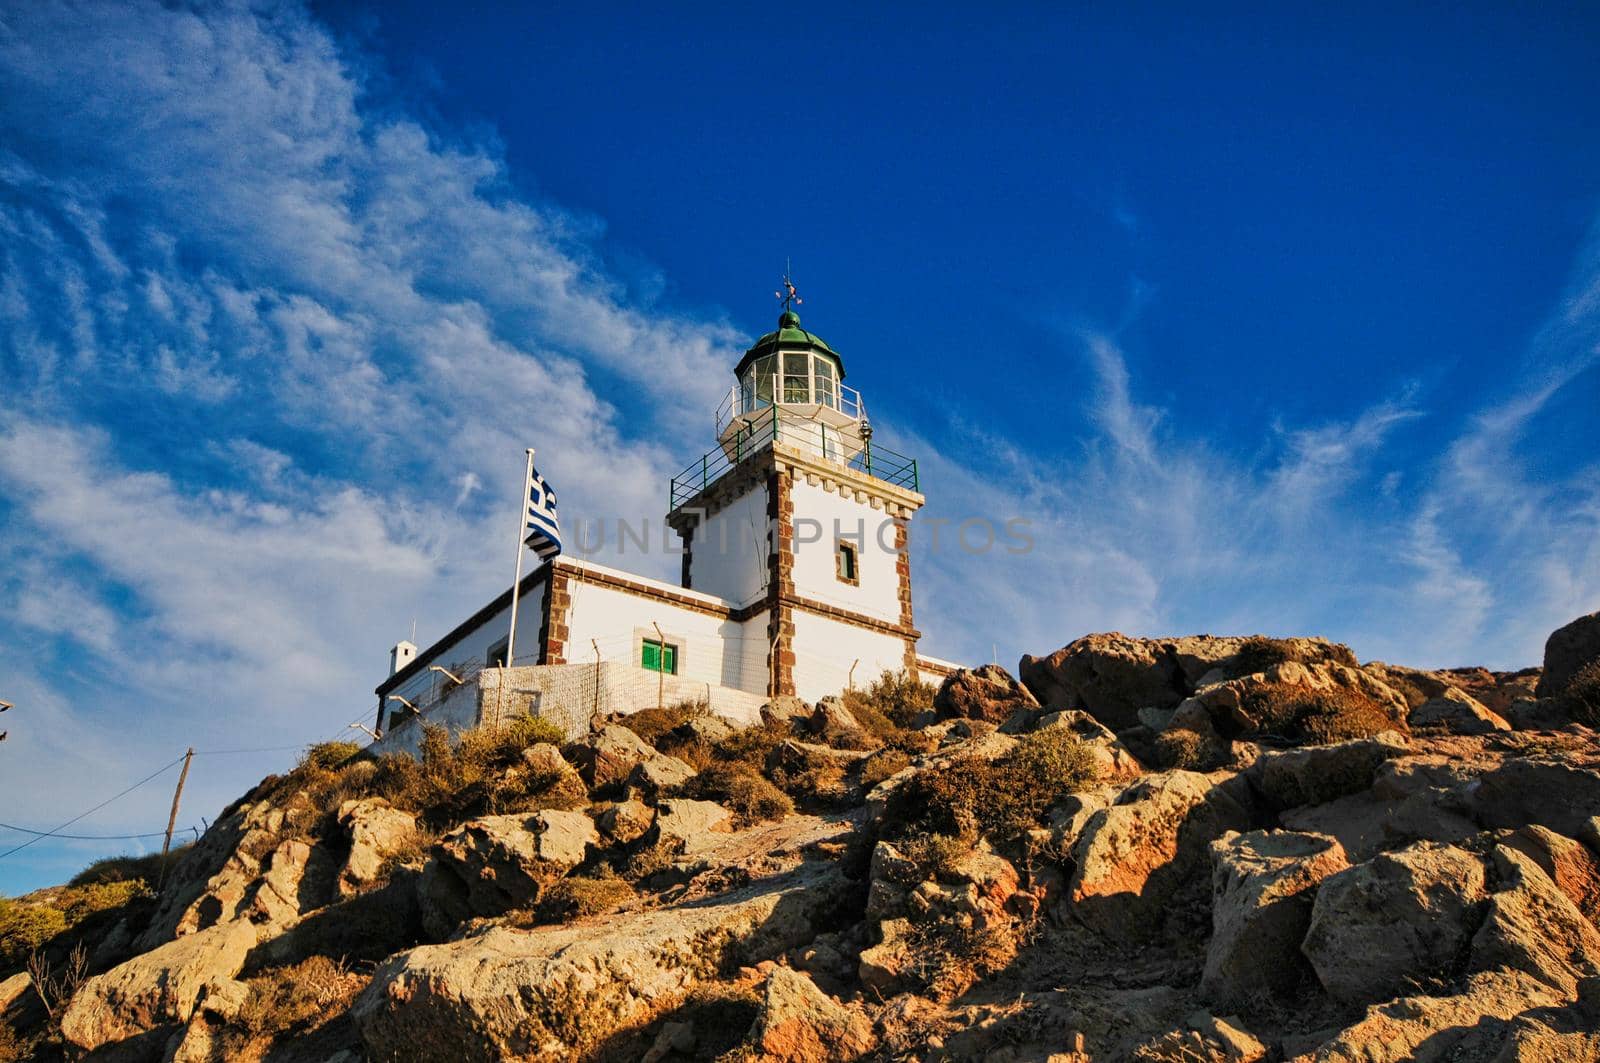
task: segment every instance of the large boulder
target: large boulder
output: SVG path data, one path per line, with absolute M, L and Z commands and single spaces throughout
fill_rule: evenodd
M 1553 884 L 1575 904 L 1579 911 L 1590 923 L 1600 927 L 1600 859 L 1583 843 L 1559 834 L 1536 823 L 1518 829 L 1502 839 L 1502 844 L 1527 856 L 1549 877 Z
M 1145 938 L 1159 931 L 1169 902 L 1188 883 L 1205 874 L 1209 861 L 1209 843 L 1229 830 L 1249 830 L 1250 813 L 1230 787 L 1217 784 L 1211 777 L 1193 772 L 1175 771 L 1146 777 L 1124 789 L 1113 806 L 1094 812 L 1072 848 L 1075 866 L 1066 891 L 1074 914 L 1090 928 L 1117 938 Z
M 1318 890 L 1302 949 L 1327 992 L 1342 1004 L 1361 1005 L 1393 998 L 1418 982 L 1447 973 L 1464 953 L 1487 895 L 1484 860 L 1457 847 L 1419 843 L 1403 850 L 1384 854 L 1327 878 Z
M 605 924 L 517 929 L 498 927 L 462 940 L 411 949 L 386 960 L 351 1010 L 370 1058 L 531 1060 L 567 1057 L 600 1044 L 617 1029 L 639 1023 L 702 981 L 731 966 L 751 965 L 808 942 L 847 896 L 848 888 L 836 865 L 813 863 L 707 900 L 613 916 Z
M 1577 672 L 1587 663 L 1600 657 L 1600 611 L 1578 618 L 1556 630 L 1548 637 L 1545 647 L 1542 672 L 1535 693 L 1541 698 L 1553 697 L 1564 692 Z
M 1529 855 L 1507 846 L 1496 846 L 1494 860 L 1503 887 L 1490 898 L 1487 915 L 1472 940 L 1472 966 L 1480 970 L 1510 969 L 1523 972 L 1572 997 L 1582 979 L 1600 976 L 1600 933 Z
M 1050 709 L 1084 709 L 1115 732 L 1138 724 L 1138 709 L 1142 707 L 1171 708 L 1180 703 L 1188 692 L 1177 659 L 1169 647 L 1157 641 L 1133 638 L 1115 632 L 1085 636 L 1042 659 L 1025 654 L 1019 665 L 1019 678 L 1043 706 Z
M 1210 1002 L 1227 1007 L 1241 1006 L 1264 991 L 1283 992 L 1294 989 L 1308 969 L 1299 949 L 1309 926 L 1317 887 L 1325 878 L 1350 866 L 1341 845 L 1330 836 L 1279 831 L 1253 831 L 1245 834 L 1229 833 L 1211 844 L 1213 933 L 1207 949 L 1201 991 Z
M 656 750 L 631 730 L 616 724 L 608 724 L 565 748 L 568 758 L 576 764 L 583 781 L 593 788 L 624 783 L 637 765 L 659 755 Z
M 599 843 L 599 835 L 591 818 L 582 812 L 546 810 L 530 814 L 491 816 L 472 820 L 445 835 L 434 847 L 419 882 L 419 894 L 425 923 L 431 932 L 442 937 L 461 921 L 474 916 L 492 916 L 534 904 L 544 887 L 584 861 L 589 845 Z
M 1511 725 L 1501 716 L 1491 711 L 1476 699 L 1456 688 L 1450 688 L 1412 709 L 1408 717 L 1408 724 L 1414 730 L 1438 729 L 1457 734 L 1480 734 L 1511 729 Z
M 1385 732 L 1375 736 L 1327 745 L 1263 752 L 1246 770 L 1245 774 L 1250 783 L 1272 807 L 1281 809 L 1310 804 L 1324 804 L 1346 795 L 1359 793 L 1371 787 L 1378 769 L 1384 762 L 1407 754 L 1411 750 L 1405 738 L 1396 732 Z
M 371 887 L 378 882 L 389 859 L 414 845 L 417 836 L 414 814 L 390 808 L 382 799 L 360 799 L 343 802 L 338 811 L 337 821 L 349 843 L 349 853 L 339 873 L 338 888 L 340 895 L 347 897 Z
M 82 1050 L 92 1050 L 188 1021 L 207 983 L 234 979 L 259 938 L 257 928 L 246 920 L 234 920 L 179 938 L 125 962 L 85 982 L 61 1016 L 62 1036 Z
M 807 975 L 782 966 L 773 968 L 765 986 L 761 1008 L 747 1039 L 760 1054 L 760 1058 L 778 1063 L 832 1063 L 858 1059 L 874 1047 L 872 1023 L 861 1011 L 843 1006 L 822 992 Z
M 941 719 L 956 718 L 978 719 L 998 723 L 1005 721 L 1020 709 L 1038 709 L 1039 703 L 1031 692 L 997 664 L 988 664 L 972 670 L 960 669 L 945 678 L 933 698 L 933 708 Z
M 691 855 L 716 845 L 718 840 L 714 835 L 731 833 L 734 828 L 734 817 L 732 812 L 715 802 L 683 798 L 662 801 L 659 806 L 651 836 L 646 839 L 648 843 L 663 845 L 677 853 Z

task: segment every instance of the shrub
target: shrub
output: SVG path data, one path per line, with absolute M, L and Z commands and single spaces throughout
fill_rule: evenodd
M 844 694 L 845 705 L 865 728 L 874 733 L 883 734 L 881 721 L 887 720 L 895 729 L 909 727 L 918 716 L 932 709 L 936 688 L 912 677 L 908 671 L 885 671 L 863 691 L 851 690 Z
M 973 850 L 975 839 L 970 836 L 931 833 L 912 836 L 899 843 L 900 852 L 916 865 L 922 878 L 955 878 L 960 861 Z
M 398 753 L 377 759 L 363 790 L 388 800 L 394 807 L 418 813 L 429 826 L 442 829 L 478 814 L 576 807 L 585 801 L 588 793 L 573 773 L 534 773 L 521 760 L 522 751 L 536 744 L 556 742 L 564 733 L 555 725 L 541 718 L 525 715 L 495 727 L 486 726 L 462 733 L 454 745 L 446 728 L 424 723 L 419 761 Z
M 635 896 L 633 888 L 606 866 L 595 877 L 568 877 L 559 880 L 543 891 L 540 898 L 540 920 L 547 922 L 565 922 L 611 910 Z
M 1357 689 L 1340 687 L 1325 690 L 1284 683 L 1267 683 L 1248 691 L 1243 698 L 1242 707 L 1247 715 L 1257 723 L 1245 733 L 1250 735 L 1279 737 L 1297 742 L 1322 744 L 1369 736 L 1384 730 L 1405 728 L 1404 722 L 1394 719 L 1379 702 Z
M 897 748 L 886 748 L 879 751 L 865 761 L 860 770 L 860 780 L 863 787 L 869 790 L 911 765 L 911 756 Z
M 63 911 L 53 906 L 0 899 L 0 968 L 15 968 L 24 963 L 33 951 L 68 928 L 68 919 Z
M 649 708 L 623 716 L 616 722 L 632 731 L 644 741 L 654 746 L 665 736 L 697 717 L 706 715 L 710 712 L 706 702 L 692 700 L 660 708 Z
M 930 833 L 964 836 L 974 829 L 1011 836 L 1036 824 L 1044 811 L 1061 799 L 1092 784 L 1099 774 L 1091 749 L 1066 728 L 1053 728 L 1026 735 L 1012 752 L 992 762 L 973 756 L 960 756 L 943 765 L 919 771 L 894 791 L 884 818 L 889 835 L 902 837 Z
M 711 752 L 713 760 L 726 764 L 743 764 L 756 773 L 762 771 L 770 754 L 785 741 L 794 737 L 788 724 L 778 722 L 770 723 L 764 722 L 735 732 L 712 747 Z
M 1591 727 L 1600 726 L 1600 657 L 1585 665 L 1576 672 L 1565 689 L 1556 698 L 1559 705 L 1573 720 Z
M 758 822 L 783 818 L 795 809 L 789 796 L 743 763 L 713 765 L 690 781 L 685 791 L 695 797 L 716 801 L 736 814 L 738 827 L 742 828 Z
M 1195 731 L 1182 728 L 1172 728 L 1157 735 L 1155 741 L 1156 756 L 1161 766 L 1168 769 L 1207 770 L 1212 766 L 1215 752 L 1210 741 Z
M 0 1022 L 0 1063 L 15 1063 L 28 1057 L 26 1043 L 8 1023 Z
M 1341 644 L 1311 644 L 1316 648 L 1303 648 L 1290 640 L 1260 636 L 1252 636 L 1245 639 L 1231 661 L 1230 668 L 1235 675 L 1247 675 L 1263 672 L 1279 664 L 1291 662 L 1304 663 L 1330 661 L 1354 668 L 1359 665 L 1351 649 Z
M 308 748 L 294 769 L 296 773 L 311 771 L 334 771 L 361 753 L 361 747 L 355 743 L 346 741 L 330 741 L 316 744 Z

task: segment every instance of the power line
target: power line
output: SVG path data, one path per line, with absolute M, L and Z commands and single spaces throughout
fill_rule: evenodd
M 179 764 L 185 757 L 180 756 L 161 768 L 108 799 L 67 821 L 50 831 L 40 833 L 19 845 L 0 854 L 0 859 L 4 859 L 30 846 L 45 837 L 56 837 L 58 832 L 118 800 Z
M 53 831 L 42 831 L 0 822 L 0 828 L 41 837 L 50 837 L 67 840 L 92 840 L 96 841 L 119 840 L 133 840 L 164 836 L 165 831 L 159 831 L 143 834 L 115 835 L 86 835 L 64 834 Z

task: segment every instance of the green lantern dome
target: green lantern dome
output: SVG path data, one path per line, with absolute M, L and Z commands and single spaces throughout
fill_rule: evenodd
M 811 350 L 829 355 L 837 368 L 838 379 L 842 380 L 845 375 L 841 357 L 821 338 L 803 329 L 799 315 L 789 308 L 783 312 L 778 321 L 778 329 L 762 336 L 747 350 L 735 369 L 735 376 L 743 377 L 747 368 L 758 358 L 775 353 L 780 350 Z

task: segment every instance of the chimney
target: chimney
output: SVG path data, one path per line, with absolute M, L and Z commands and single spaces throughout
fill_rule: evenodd
M 391 649 L 391 664 L 390 675 L 393 675 L 405 667 L 416 658 L 418 647 L 410 641 L 402 640 Z

